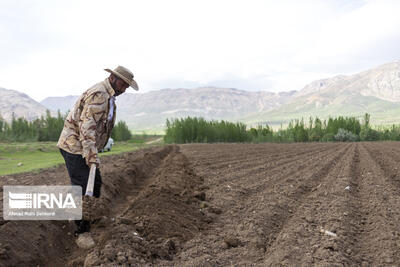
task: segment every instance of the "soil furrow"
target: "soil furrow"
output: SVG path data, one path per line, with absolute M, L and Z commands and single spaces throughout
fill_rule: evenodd
M 211 206 L 216 205 L 224 211 L 210 227 L 218 233 L 218 237 L 210 236 L 207 232 L 203 232 L 187 244 L 184 258 L 197 257 L 196 264 L 205 260 L 200 254 L 197 248 L 193 243 L 199 244 L 199 248 L 208 244 L 212 258 L 219 258 L 218 265 L 230 264 L 223 246 L 223 240 L 232 235 L 241 241 L 241 247 L 229 250 L 229 258 L 239 265 L 248 265 L 256 263 L 263 265 L 265 251 L 274 241 L 285 223 L 296 213 L 296 209 L 304 198 L 312 191 L 311 187 L 292 186 L 296 179 L 306 179 L 310 183 L 314 183 L 314 187 L 318 187 L 318 180 L 322 178 L 351 147 L 347 146 L 332 146 L 332 150 L 324 158 L 301 158 L 296 164 L 307 162 L 301 169 L 298 176 L 287 178 L 285 174 L 277 172 L 274 180 L 268 179 L 261 175 L 247 176 L 241 183 L 219 177 L 214 183 L 220 182 L 226 186 L 230 184 L 234 187 L 238 187 L 238 190 L 229 190 L 215 194 L 211 193 L 214 197 L 211 201 Z M 258 192 L 246 192 L 248 187 L 258 185 L 262 189 Z M 178 265 L 189 266 L 188 262 L 179 262 Z M 308 169 L 309 174 L 312 169 L 312 174 L 308 176 L 304 168 Z M 224 176 L 228 177 L 233 174 L 224 172 Z M 322 166 L 318 159 L 324 162 Z M 311 168 L 307 168 L 312 162 Z M 304 174 L 309 178 L 303 178 Z M 205 181 L 209 180 L 205 176 Z M 296 194 L 297 199 L 293 199 Z M 253 259 L 249 263 L 248 259 Z
M 317 260 L 322 262 L 333 263 L 332 255 L 336 248 L 332 245 L 330 241 L 321 236 L 321 228 L 335 232 L 337 231 L 337 224 L 341 221 L 335 216 L 331 218 L 331 214 L 338 214 L 338 202 L 341 202 L 341 191 L 344 192 L 344 187 L 337 187 L 338 183 L 345 184 L 348 176 L 348 167 L 345 163 L 350 161 L 353 156 L 354 150 L 354 146 L 347 145 L 345 150 L 336 155 L 320 169 L 315 170 L 311 175 L 312 179 L 302 179 L 299 187 L 290 194 L 292 199 L 294 195 L 298 199 L 296 207 L 289 207 L 291 211 L 291 216 L 287 218 L 276 233 L 274 241 L 266 251 L 265 260 L 264 264 L 268 266 L 274 266 L 280 263 L 284 265 L 294 265 L 298 262 L 302 262 L 306 265 L 312 265 Z M 344 258 L 339 257 L 341 261 Z
M 372 158 L 375 163 L 380 167 L 389 182 L 396 188 L 400 189 L 400 171 L 398 165 L 398 160 L 400 156 L 396 156 L 387 151 L 386 149 L 384 150 L 377 148 L 372 144 L 365 145 L 364 147 L 368 153 L 370 158 Z
M 258 167 L 258 169 L 254 168 L 247 170 L 243 170 L 245 173 L 240 175 L 232 174 L 229 179 L 234 183 L 237 178 L 246 177 L 245 182 L 245 186 L 249 196 L 258 191 L 262 191 L 271 184 L 277 185 L 282 183 L 289 184 L 293 186 L 293 182 L 307 174 L 310 169 L 319 168 L 320 164 L 319 162 L 324 160 L 341 151 L 347 149 L 344 147 L 337 147 L 330 150 L 316 153 L 309 157 L 300 157 L 299 160 L 296 156 L 295 160 L 272 163 L 270 168 L 270 163 L 267 163 L 265 167 L 256 166 Z M 261 184 L 252 184 L 253 179 L 257 179 L 261 181 Z M 281 177 L 286 177 L 278 182 L 274 181 L 277 179 L 281 179 Z M 237 184 L 242 184 L 239 180 Z M 260 180 L 262 176 L 264 179 Z
M 368 213 L 363 207 L 363 201 L 361 191 L 363 190 L 362 179 L 362 172 L 363 170 L 360 165 L 360 146 L 357 144 L 353 158 L 350 163 L 351 165 L 349 182 L 345 189 L 349 193 L 346 193 L 345 202 L 342 206 L 341 214 L 343 218 L 342 226 L 340 226 L 341 232 L 341 236 L 339 240 L 341 245 L 341 252 L 345 257 L 346 264 L 350 266 L 359 266 L 364 264 L 364 257 L 365 250 L 361 241 L 361 236 L 365 231 L 363 222 Z
M 278 155 L 280 156 L 272 155 L 263 155 L 263 157 L 253 157 L 243 162 L 239 162 L 229 163 L 224 165 L 222 169 L 227 167 L 230 172 L 240 173 L 244 170 L 249 170 L 249 167 L 258 168 L 262 171 L 263 169 L 268 170 L 279 168 L 283 167 L 283 166 L 297 161 L 301 158 L 308 159 L 313 156 L 317 153 L 320 154 L 326 152 L 331 152 L 331 147 L 326 149 L 314 150 L 300 153 L 293 155 L 287 156 L 289 155 Z M 252 174 L 252 172 L 244 174 L 247 175 Z
M 229 180 L 232 183 L 236 183 L 237 180 L 244 178 L 247 184 L 247 179 L 252 179 L 256 173 L 256 178 L 261 178 L 258 176 L 262 175 L 264 179 L 270 179 L 278 175 L 283 175 L 290 176 L 296 172 L 303 171 L 308 168 L 313 168 L 313 166 L 309 164 L 316 164 L 324 158 L 342 148 L 337 147 L 329 150 L 324 150 L 314 153 L 308 157 L 301 156 L 288 160 L 285 158 L 271 160 L 265 159 L 261 161 L 256 161 L 250 169 L 248 167 L 252 165 L 245 165 L 239 170 L 232 170 L 228 164 L 228 168 L 219 170 L 218 172 L 210 172 L 207 167 L 202 170 L 196 169 L 196 171 L 206 177 L 209 176 L 219 176 L 221 177 L 216 184 Z M 256 165 L 257 163 L 262 165 Z
M 211 158 L 207 158 L 203 161 L 196 163 L 199 164 L 206 164 L 210 170 L 219 169 L 223 169 L 227 167 L 232 168 L 233 171 L 242 169 L 242 166 L 246 163 L 252 163 L 257 160 L 261 158 L 261 162 L 267 159 L 271 159 L 272 162 L 278 161 L 281 159 L 290 159 L 289 161 L 295 160 L 294 157 L 304 156 L 311 155 L 314 153 L 329 150 L 331 147 L 321 147 L 315 148 L 311 147 L 305 151 L 301 151 L 300 153 L 293 154 L 293 150 L 285 151 L 283 147 L 279 149 L 277 148 L 266 146 L 265 143 L 261 149 L 257 149 L 256 151 L 249 154 L 242 154 L 244 155 L 239 157 L 230 151 L 230 153 L 221 155 L 217 160 L 212 160 Z M 200 155 L 196 155 L 196 159 L 197 157 Z
M 362 143 L 360 146 L 360 153 L 363 161 L 361 161 L 362 175 L 362 182 L 360 188 L 360 196 L 364 216 L 360 222 L 363 226 L 363 231 L 360 232 L 359 241 L 363 246 L 363 250 L 360 254 L 364 261 L 364 265 L 373 266 L 394 266 L 400 264 L 400 259 L 399 255 L 400 249 L 400 212 L 397 210 L 400 205 L 400 191 L 397 183 L 393 179 L 398 172 L 391 158 L 383 154 L 380 150 L 375 148 L 374 144 Z

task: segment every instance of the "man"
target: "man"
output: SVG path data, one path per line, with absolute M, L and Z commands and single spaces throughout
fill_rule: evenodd
M 94 164 L 99 167 L 100 161 L 98 155 L 98 151 L 104 148 L 111 134 L 115 121 L 116 110 L 115 97 L 124 93 L 129 86 L 138 91 L 138 86 L 131 71 L 124 67 L 118 66 L 115 70 L 106 69 L 104 70 L 112 74 L 102 82 L 96 84 L 84 92 L 77 101 L 67 117 L 57 145 L 65 161 L 72 185 L 78 185 L 82 187 L 82 193 L 85 194 L 91 165 Z M 101 186 L 102 182 L 99 168 L 96 168 L 95 180 L 93 194 L 94 197 L 100 197 Z M 89 222 L 85 221 L 76 221 L 78 228 L 77 233 L 89 231 Z

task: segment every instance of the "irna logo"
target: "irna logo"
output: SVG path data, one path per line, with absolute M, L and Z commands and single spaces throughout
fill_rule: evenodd
M 14 209 L 27 209 L 25 208 L 34 209 L 38 209 L 45 208 L 49 209 L 58 208 L 77 208 L 71 193 L 64 194 L 60 193 L 57 195 L 53 193 L 15 193 L 9 192 L 9 208 Z
M 80 220 L 82 217 L 82 187 L 73 185 L 69 186 L 3 186 L 3 212 L 2 212 L 4 220 Z

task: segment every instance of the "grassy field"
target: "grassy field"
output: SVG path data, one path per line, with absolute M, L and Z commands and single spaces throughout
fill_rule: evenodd
M 4 175 L 32 171 L 37 171 L 44 168 L 48 168 L 60 164 L 64 164 L 64 160 L 61 155 L 56 145 L 56 142 L 35 142 L 31 143 L 0 143 L 0 175 Z M 100 153 L 100 157 L 102 157 L 139 149 L 152 145 L 159 145 L 160 142 L 149 144 L 145 144 L 152 140 L 138 139 L 136 140 L 132 140 L 125 142 L 115 142 L 115 144 L 110 152 Z

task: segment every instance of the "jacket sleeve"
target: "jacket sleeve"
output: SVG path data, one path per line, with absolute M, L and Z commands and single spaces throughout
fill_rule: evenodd
M 101 119 L 105 117 L 105 113 L 107 112 L 108 104 L 108 98 L 103 94 L 99 92 L 95 92 L 87 97 L 87 99 L 85 100 L 81 115 L 79 126 L 80 130 L 80 139 L 82 143 L 83 150 L 82 155 L 85 159 L 87 165 L 94 163 L 98 166 L 100 162 L 96 145 L 97 132 L 98 124 L 101 123 Z

